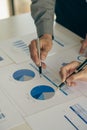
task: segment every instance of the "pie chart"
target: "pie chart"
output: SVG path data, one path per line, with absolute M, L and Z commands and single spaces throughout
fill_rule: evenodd
M 26 69 L 22 69 L 20 70 L 19 70 L 13 73 L 13 78 L 18 81 L 26 81 L 30 80 L 35 77 L 35 73 L 31 70 Z
M 76 58 L 80 61 L 84 61 L 86 58 L 83 54 L 83 56 L 81 55 Z
M 44 100 L 52 98 L 55 94 L 55 91 L 52 87 L 44 85 L 40 85 L 35 87 L 31 90 L 31 93 L 30 93 L 32 97 L 38 100 Z

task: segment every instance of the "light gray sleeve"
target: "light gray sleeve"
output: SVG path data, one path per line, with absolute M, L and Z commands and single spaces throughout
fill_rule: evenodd
M 53 32 L 53 28 L 54 16 L 55 2 L 55 0 L 32 0 L 31 9 L 31 14 L 34 20 L 36 27 L 38 35 L 39 36 L 43 35 L 44 34 L 51 34 L 52 36 Z

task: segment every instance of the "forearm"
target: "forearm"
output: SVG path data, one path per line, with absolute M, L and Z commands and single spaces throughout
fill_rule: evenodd
M 38 36 L 42 36 L 44 34 L 48 34 L 52 35 L 53 33 L 53 29 L 54 15 L 55 1 L 56 0 L 32 0 L 31 8 L 31 12 L 33 19 L 34 19 L 37 30 Z

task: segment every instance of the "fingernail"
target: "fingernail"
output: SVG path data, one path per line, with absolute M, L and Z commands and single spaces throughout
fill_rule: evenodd
M 37 67 L 40 63 L 41 62 L 36 62 Z

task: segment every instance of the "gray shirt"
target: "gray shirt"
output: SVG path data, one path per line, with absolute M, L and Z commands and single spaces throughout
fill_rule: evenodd
M 52 36 L 53 32 L 53 28 L 54 16 L 54 11 L 56 15 L 56 22 L 67 28 L 78 35 L 84 38 L 87 33 L 87 1 L 85 0 L 76 0 L 74 3 L 73 0 L 66 0 L 68 1 L 62 0 L 32 0 L 31 11 L 33 19 L 34 19 L 37 30 L 38 36 L 40 36 L 44 34 L 51 34 Z
M 36 27 L 38 36 L 40 37 L 41 36 L 44 34 L 51 34 L 52 36 L 53 32 L 53 28 L 54 16 L 55 4 L 55 0 L 32 0 L 31 9 L 31 14 L 34 20 Z

